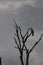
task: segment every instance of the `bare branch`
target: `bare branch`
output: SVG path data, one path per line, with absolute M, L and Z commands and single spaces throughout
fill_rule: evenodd
M 39 42 L 41 41 L 43 35 L 42 33 L 39 39 L 33 46 L 30 50 L 29 53 L 33 52 L 32 51 Z
M 17 29 L 16 34 L 17 32 L 17 36 L 19 43 L 21 49 L 21 44 L 19 36 L 19 33 Z
M 19 48 L 17 47 L 13 47 L 17 49 Z M 25 51 L 27 49 L 22 49 Z
M 28 29 L 25 35 L 24 34 L 24 38 L 27 36 L 29 31 L 31 30 L 31 33 L 33 37 L 34 35 L 34 30 L 32 28 L 28 28 Z
M 13 20 L 15 24 L 15 28 L 19 28 L 19 27 L 16 23 L 14 17 Z
M 19 50 L 19 46 L 15 37 L 13 37 L 18 48 Z
M 23 44 L 22 48 L 23 50 L 24 46 L 27 51 L 27 48 L 25 44 L 28 38 L 28 36 L 29 38 L 32 33 L 32 37 L 34 34 L 34 30 L 31 28 L 29 28 L 24 36 L 22 40 Z M 31 30 L 31 33 L 29 34 L 28 34 L 30 30 Z
M 31 33 L 33 37 L 34 35 L 34 30 L 31 28 L 29 28 L 24 36 L 25 40 L 24 38 L 24 42 L 26 42 L 28 38 L 29 36 L 30 38 Z M 29 31 L 31 31 L 30 33 L 29 35 Z
M 24 38 L 21 32 L 22 32 L 20 27 L 19 25 L 20 34 L 23 41 Z
M 13 17 L 13 20 L 15 24 L 16 33 L 15 36 L 17 36 L 19 43 L 21 49 L 21 44 L 19 36 L 19 27 L 16 23 Z
M 25 39 L 24 40 L 24 44 L 27 40 L 29 36 L 30 38 L 31 33 L 28 35 L 28 33 Z

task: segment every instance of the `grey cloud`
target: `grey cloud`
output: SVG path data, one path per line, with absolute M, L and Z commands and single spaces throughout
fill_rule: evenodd
M 27 26 L 32 27 L 37 30 L 43 30 L 43 7 L 40 7 L 36 8 L 38 7 L 33 7 L 26 5 L 25 6 L 17 10 L 16 14 L 15 12 L 15 17 L 16 21 L 17 21 L 22 24 L 22 25 L 26 27 Z M 12 16 L 13 16 L 13 15 L 12 14 Z
M 24 0 L 20 1 L 22 0 L 18 1 L 20 0 L 16 1 L 14 0 L 14 3 L 13 1 L 11 2 L 12 1 L 0 2 L 0 9 L 14 9 L 15 11 L 15 8 L 20 8 L 25 5 L 29 5 L 33 7 L 41 7 L 39 6 L 43 7 L 43 0 L 39 1 L 41 0 L 30 0 L 29 1 L 27 0 L 28 1 Z

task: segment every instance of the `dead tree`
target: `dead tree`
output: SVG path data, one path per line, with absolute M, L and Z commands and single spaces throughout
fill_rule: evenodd
M 28 48 L 27 50 L 26 44 L 25 44 L 27 40 L 31 35 L 34 36 L 34 30 L 32 28 L 28 28 L 28 29 L 25 35 L 22 34 L 22 30 L 21 30 L 20 26 L 17 25 L 13 17 L 13 20 L 15 24 L 15 29 L 16 33 L 15 31 L 13 39 L 15 40 L 16 47 L 13 47 L 19 50 L 20 56 L 19 55 L 21 63 L 23 65 L 24 65 L 23 58 L 23 51 L 26 51 L 26 65 L 29 65 L 28 60 L 29 60 L 29 56 L 32 51 L 35 47 L 40 41 L 42 38 L 43 34 L 42 33 L 38 41 L 36 42 L 35 43 L 31 49 Z

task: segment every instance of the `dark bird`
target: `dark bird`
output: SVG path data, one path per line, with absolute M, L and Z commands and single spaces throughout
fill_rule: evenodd
M 34 31 L 31 27 L 31 31 L 33 37 L 34 35 Z

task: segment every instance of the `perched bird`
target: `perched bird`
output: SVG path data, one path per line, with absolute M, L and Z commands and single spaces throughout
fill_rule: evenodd
M 31 31 L 33 37 L 34 35 L 34 31 L 31 27 Z

